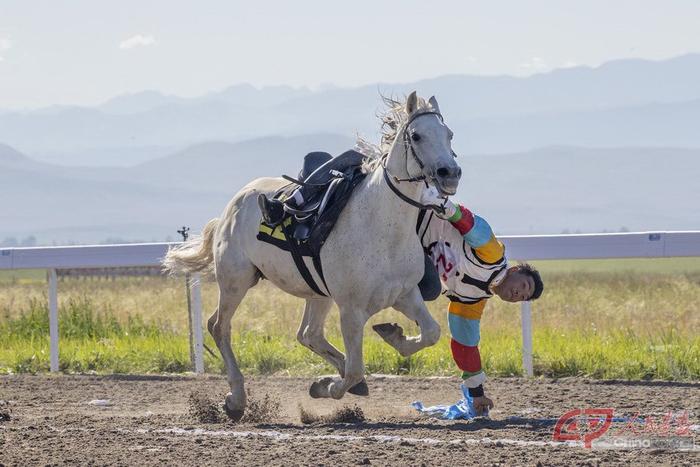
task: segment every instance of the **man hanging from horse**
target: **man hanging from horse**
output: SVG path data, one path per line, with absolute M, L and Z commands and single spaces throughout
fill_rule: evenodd
M 473 400 L 474 408 L 477 414 L 485 414 L 494 404 L 484 393 L 484 384 L 486 377 L 482 367 L 479 350 L 480 334 L 480 320 L 487 301 L 495 295 L 505 301 L 512 302 L 535 300 L 542 294 L 543 284 L 539 272 L 528 264 L 508 265 L 504 246 L 495 236 L 488 222 L 465 207 L 439 197 L 435 190 L 426 190 L 422 202 L 428 205 L 443 204 L 444 212 L 423 212 L 419 218 L 417 231 L 426 252 L 425 274 L 419 285 L 423 298 L 428 301 L 436 299 L 441 292 L 449 299 L 448 312 L 448 324 L 451 335 L 451 349 L 454 360 L 462 373 L 463 383 Z M 374 326 L 375 331 L 386 341 L 392 345 L 403 338 L 402 328 L 395 324 L 380 324 Z
M 483 385 L 486 378 L 483 370 L 478 346 L 480 339 L 480 319 L 488 299 L 496 295 L 509 303 L 538 299 L 544 288 L 539 272 L 526 263 L 509 267 L 503 244 L 495 236 L 488 222 L 468 209 L 441 196 L 433 187 L 422 193 L 421 204 L 440 208 L 435 210 L 424 210 L 419 217 L 417 232 L 426 253 L 424 265 L 425 274 L 418 286 L 425 301 L 432 301 L 443 292 L 450 301 L 448 308 L 448 324 L 451 334 L 451 347 L 453 358 L 462 372 L 463 382 L 473 400 L 476 413 L 483 414 L 494 405 L 492 400 L 485 395 Z M 350 151 L 335 158 L 325 153 L 311 153 L 306 156 L 300 178 L 314 170 L 306 179 L 308 184 L 303 184 L 283 202 L 260 194 L 258 201 L 264 219 L 272 225 L 279 223 L 286 212 L 302 217 L 309 207 L 305 203 L 317 190 L 317 181 L 323 181 L 334 171 L 344 171 L 348 165 L 357 164 L 358 153 Z M 386 323 L 374 326 L 375 331 L 391 345 L 398 348 L 406 339 L 399 325 Z

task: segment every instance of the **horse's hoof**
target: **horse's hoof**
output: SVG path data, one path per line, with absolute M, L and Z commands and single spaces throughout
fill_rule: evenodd
M 332 377 L 325 377 L 318 381 L 313 382 L 309 389 L 309 393 L 310 397 L 315 398 L 329 398 L 329 393 L 328 386 L 332 383 L 333 379 Z
M 364 380 L 351 387 L 348 391 L 348 393 L 359 396 L 369 396 L 369 389 L 367 384 Z
M 378 334 L 385 340 L 389 339 L 395 335 L 401 336 L 403 332 L 402 328 L 396 323 L 381 323 L 373 326 L 373 330 Z
M 243 418 L 244 413 L 244 409 L 230 409 L 225 403 L 224 405 L 224 409 L 226 414 L 231 421 L 235 423 L 239 421 Z
M 223 406 L 225 412 L 229 419 L 233 422 L 237 422 L 241 420 L 244 414 L 245 408 L 245 397 L 242 401 L 238 400 L 238 402 L 231 393 L 227 393 Z M 242 408 L 236 409 L 232 409 L 231 406 L 237 406 Z

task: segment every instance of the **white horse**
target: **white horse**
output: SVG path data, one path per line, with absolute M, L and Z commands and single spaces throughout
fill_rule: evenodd
M 418 324 L 421 335 L 406 337 L 399 331 L 378 333 L 405 357 L 438 342 L 441 328 L 428 312 L 417 286 L 424 271 L 424 254 L 415 230 L 419 210 L 416 204 L 428 183 L 446 197 L 456 192 L 461 173 L 451 148 L 452 131 L 444 124 L 436 99 L 432 96 L 427 102 L 412 92 L 403 104 L 396 103 L 383 118 L 384 136 L 382 140 L 383 157 L 367 160 L 364 167 L 368 175 L 356 188 L 337 221 L 320 254 L 329 297 L 314 293 L 298 272 L 290 254 L 256 238 L 261 220 L 257 199 L 260 193 L 271 194 L 288 182 L 281 178 L 260 178 L 247 185 L 234 196 L 219 219 L 214 219 L 205 226 L 201 236 L 169 251 L 164 261 L 164 267 L 172 272 L 195 272 L 213 268 L 219 288 L 218 308 L 208 320 L 208 328 L 224 359 L 231 392 L 225 398 L 225 410 L 235 422 L 243 416 L 246 403 L 244 381 L 231 346 L 231 318 L 248 290 L 264 277 L 289 294 L 306 299 L 304 314 L 297 336 L 299 342 L 324 358 L 338 370 L 340 377 L 322 379 L 311 384 L 310 393 L 313 397 L 341 398 L 352 387 L 354 394 L 367 395 L 362 348 L 364 326 L 370 317 L 385 308 L 393 307 Z M 323 333 L 324 323 L 333 301 L 337 302 L 346 356 L 327 341 Z

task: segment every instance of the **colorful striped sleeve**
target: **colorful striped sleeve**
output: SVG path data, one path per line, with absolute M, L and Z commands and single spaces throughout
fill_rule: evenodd
M 448 219 L 454 227 L 458 229 L 463 236 L 466 243 L 472 248 L 479 259 L 486 263 L 492 264 L 498 262 L 503 258 L 505 250 L 504 246 L 495 236 L 490 226 L 486 220 L 479 216 L 474 214 L 469 210 L 460 204 L 454 215 Z
M 481 360 L 478 346 L 480 339 L 480 319 L 487 300 L 484 299 L 474 304 L 466 304 L 454 301 L 450 302 L 448 310 L 448 324 L 451 335 L 451 349 L 454 360 L 461 371 L 465 386 L 469 388 L 476 388 L 485 381 L 485 375 L 481 366 Z

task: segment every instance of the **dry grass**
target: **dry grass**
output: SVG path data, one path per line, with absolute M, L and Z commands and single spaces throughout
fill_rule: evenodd
M 546 293 L 533 305 L 533 316 L 535 328 L 547 327 L 561 329 L 592 329 L 604 333 L 608 330 L 624 329 L 643 335 L 653 335 L 669 331 L 690 332 L 700 330 L 700 274 L 672 275 L 641 275 L 569 273 L 545 277 Z M 94 310 L 99 313 L 112 314 L 121 319 L 138 315 L 146 322 L 154 322 L 179 333 L 187 327 L 185 288 L 175 280 L 149 279 L 129 279 L 113 281 L 66 281 L 59 284 L 59 303 L 61 307 L 88 297 Z M 270 335 L 293 335 L 300 321 L 303 308 L 303 301 L 279 291 L 265 281 L 250 291 L 234 317 L 233 325 L 236 332 L 258 332 Z M 46 299 L 45 287 L 42 283 L 4 285 L 0 289 L 0 321 L 15 317 L 23 311 L 32 300 L 44 303 Z M 517 328 L 519 324 L 519 306 L 494 299 L 488 303 L 482 324 L 485 329 Z M 415 330 L 414 324 L 392 310 L 385 310 L 372 318 L 370 324 L 397 321 L 406 329 Z M 442 298 L 427 304 L 434 317 L 446 328 L 446 300 Z M 214 310 L 216 293 L 214 284 L 205 282 L 203 289 L 204 310 Z M 338 313 L 331 312 L 327 327 L 331 336 L 338 333 Z
M 536 371 L 548 375 L 584 374 L 601 377 L 700 379 L 700 259 L 684 260 L 656 260 L 539 262 L 545 284 L 545 295 L 533 304 Z M 188 367 L 186 340 L 186 300 L 183 280 L 154 278 L 109 280 L 73 280 L 59 281 L 59 301 L 63 311 L 82 303 L 96 316 L 123 323 L 134 317 L 142 318 L 145 337 L 128 334 L 134 327 L 122 326 L 117 333 L 96 336 L 91 342 L 78 339 L 82 328 L 66 328 L 71 321 L 61 320 L 62 367 L 69 371 L 182 371 Z M 316 374 L 333 371 L 324 361 L 296 344 L 295 335 L 303 310 L 303 301 L 281 292 L 265 281 L 249 291 L 233 320 L 234 348 L 244 371 L 257 373 Z M 46 303 L 46 286 L 42 276 L 26 276 L 14 281 L 0 275 L 0 337 L 7 344 L 0 348 L 0 371 L 42 371 L 47 363 L 47 343 L 42 330 L 20 340 L 12 326 L 20 315 L 26 315 L 31 304 Z M 427 304 L 444 331 L 439 344 L 404 360 L 371 332 L 371 324 L 397 321 L 409 335 L 418 332 L 415 324 L 392 310 L 384 310 L 370 320 L 365 337 L 365 358 L 369 372 L 424 374 L 455 374 L 455 369 L 449 353 L 445 298 Z M 520 306 L 493 299 L 488 303 L 482 321 L 482 356 L 489 374 L 518 374 L 520 370 Z M 215 309 L 217 287 L 209 281 L 203 284 L 204 311 Z M 337 310 L 330 314 L 326 329 L 330 340 L 341 348 Z M 221 362 L 207 356 L 208 369 L 221 372 Z
M 670 273 L 673 267 L 668 260 L 649 260 L 634 262 L 599 261 L 557 262 L 539 262 L 546 288 L 543 297 L 533 305 L 534 328 L 549 328 L 567 330 L 594 330 L 599 333 L 622 329 L 644 336 L 664 334 L 671 330 L 684 333 L 700 331 L 700 264 L 678 259 L 680 273 Z M 182 280 L 154 278 L 128 279 L 114 280 L 67 280 L 59 282 L 59 304 L 63 306 L 87 297 L 96 312 L 113 314 L 123 319 L 129 316 L 139 316 L 146 322 L 154 322 L 178 332 L 186 328 L 187 323 L 185 290 Z M 255 332 L 273 336 L 282 335 L 292 336 L 300 321 L 304 302 L 280 291 L 266 281 L 250 290 L 233 320 L 234 333 Z M 31 300 L 46 301 L 46 286 L 42 280 L 27 280 L 15 283 L 0 283 L 0 322 L 19 314 Z M 483 330 L 517 329 L 519 325 L 519 306 L 494 299 L 488 303 L 482 323 Z M 414 323 L 392 310 L 385 310 L 371 319 L 370 324 L 397 321 L 407 330 L 415 331 Z M 217 291 L 214 282 L 204 282 L 203 287 L 203 307 L 206 313 L 216 307 Z M 446 330 L 446 300 L 442 298 L 428 304 L 431 313 Z M 338 335 L 338 314 L 334 310 L 329 317 L 327 328 L 330 336 Z

